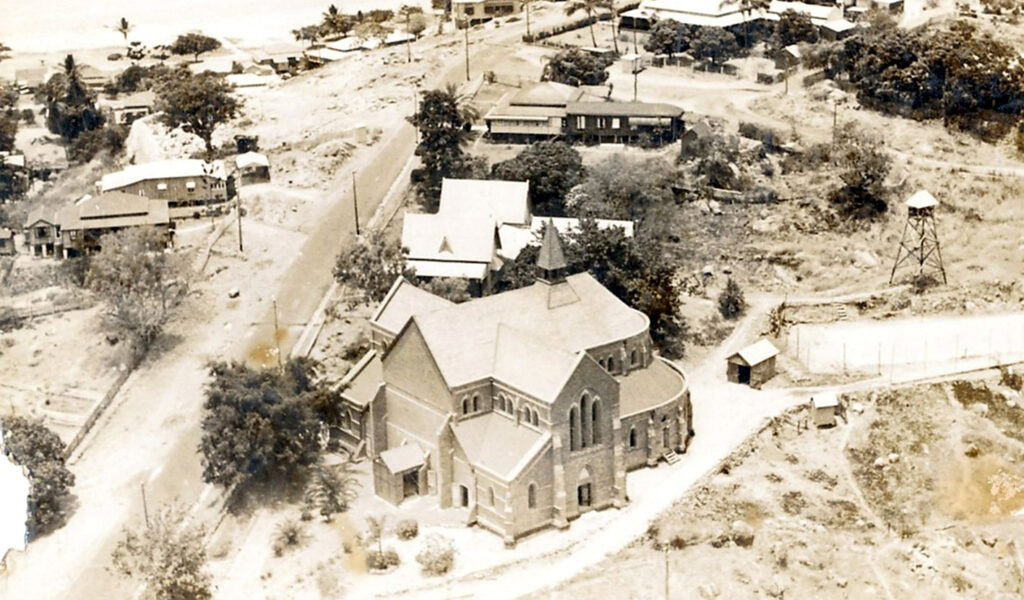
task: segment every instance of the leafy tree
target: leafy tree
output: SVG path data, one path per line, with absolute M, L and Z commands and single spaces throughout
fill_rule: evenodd
M 125 17 L 122 17 L 117 23 L 114 28 L 117 32 L 122 34 L 125 42 L 127 42 L 127 36 L 130 31 L 134 28 L 128 21 Z
M 356 23 L 355 17 L 340 13 L 337 7 L 332 3 L 323 15 L 322 22 L 323 26 L 329 34 L 339 34 L 345 37 L 355 27 Z
M 128 93 L 152 89 L 161 78 L 168 76 L 172 72 L 167 67 L 161 64 L 150 66 L 143 66 L 132 64 L 116 76 L 113 84 L 108 87 L 106 91 L 111 94 Z
M 582 185 L 573 194 L 567 210 L 571 215 L 598 218 L 625 219 L 642 221 L 652 208 L 672 202 L 671 180 L 673 173 L 671 166 L 661 158 L 640 159 L 621 154 L 614 154 L 589 167 Z
M 358 495 L 356 488 L 360 486 L 360 482 L 356 476 L 353 464 L 349 461 L 345 461 L 336 466 L 327 466 L 321 463 L 314 467 L 309 485 L 308 499 L 319 511 L 326 522 L 331 522 L 334 514 L 346 512 Z
M 467 301 L 471 298 L 467 288 L 467 283 L 464 279 L 444 277 L 436 277 L 427 282 L 419 284 L 419 287 L 428 291 L 435 295 L 449 300 L 454 303 L 459 303 Z
M 727 319 L 733 319 L 739 316 L 745 311 L 746 303 L 743 292 L 734 279 L 729 277 L 725 287 L 718 298 L 718 308 L 721 315 Z
M 714 64 L 719 65 L 729 59 L 738 56 L 740 49 L 735 35 L 726 29 L 715 27 L 702 27 L 690 43 L 692 53 L 696 59 L 709 60 Z
M 18 126 L 18 122 L 17 115 L 11 111 L 4 111 L 0 113 L 0 152 L 9 152 L 15 150 L 15 142 Z
M 127 528 L 111 555 L 114 573 L 129 579 L 138 577 L 146 584 L 153 595 L 160 600 L 208 600 L 213 598 L 210 576 L 206 567 L 207 558 L 204 543 L 205 530 L 200 526 L 188 525 L 184 512 L 176 508 L 164 507 L 151 517 L 146 527 L 136 530 Z
M 750 24 L 752 15 L 754 11 L 763 11 L 768 9 L 770 5 L 770 0 L 739 0 L 741 11 L 747 17 L 744 21 L 744 46 L 751 47 Z
M 292 30 L 292 33 L 296 41 L 301 42 L 305 42 L 311 47 L 317 44 L 320 39 L 326 33 L 322 25 L 319 24 L 315 25 L 309 25 L 301 27 L 302 28 Z
M 132 228 L 104 235 L 101 239 L 101 251 L 90 259 L 86 283 L 106 304 L 106 321 L 116 334 L 129 338 L 132 361 L 139 361 L 159 335 L 188 289 L 187 266 L 180 257 L 165 252 L 166 240 L 155 230 L 144 228 Z
M 840 175 L 843 185 L 832 192 L 831 200 L 843 216 L 857 219 L 874 218 L 886 212 L 888 208 L 888 195 L 884 183 L 892 167 L 892 158 L 883 148 L 879 141 L 869 137 L 848 126 L 843 129 L 837 139 L 837 146 L 833 153 L 833 159 L 840 170 Z
M 772 41 L 776 48 L 783 48 L 790 45 L 802 42 L 817 43 L 819 39 L 818 29 L 813 23 L 807 13 L 787 9 L 780 16 L 775 25 Z
M 319 456 L 318 432 L 319 426 L 310 407 L 309 397 L 319 387 L 308 363 L 297 369 L 290 360 L 283 369 L 252 369 L 241 363 L 214 362 L 209 366 L 212 379 L 207 383 L 202 426 L 203 432 L 199 447 L 202 457 L 204 481 L 226 487 L 263 482 L 275 477 L 296 475 L 299 469 L 315 464 Z
M 513 158 L 493 165 L 492 170 L 492 178 L 511 181 L 528 181 L 530 198 L 536 213 L 551 216 L 563 216 L 565 212 L 565 197 L 571 189 L 577 185 L 582 178 L 584 170 L 581 157 L 574 148 L 562 141 L 541 141 L 529 146 Z
M 65 520 L 70 509 L 70 491 L 75 482 L 75 476 L 67 469 L 65 459 L 65 445 L 55 433 L 45 426 L 41 419 L 31 419 L 15 416 L 8 416 L 1 419 L 4 432 L 4 451 L 12 461 L 28 470 L 30 487 L 26 525 L 30 539 L 59 527 Z
M 611 58 L 600 56 L 596 56 L 576 48 L 572 48 L 558 52 L 553 56 L 543 69 L 542 80 L 552 81 L 574 86 L 603 84 L 608 78 L 607 68 L 613 63 Z
M 96 129 L 84 132 L 75 139 L 68 150 L 69 159 L 74 162 L 81 163 L 88 162 L 101 152 L 106 152 L 112 156 L 119 154 L 124 148 L 126 133 L 123 127 L 116 125 L 111 125 L 100 129 Z
M 180 127 L 185 131 L 197 135 L 204 141 L 208 157 L 213 155 L 212 136 L 216 127 L 233 119 L 238 113 L 241 107 L 241 101 L 232 94 L 232 88 L 221 75 L 207 71 L 194 75 L 187 67 L 182 66 L 160 79 L 156 89 L 156 109 L 162 112 L 161 120 L 171 128 Z
M 75 61 L 73 56 L 69 54 L 65 58 L 63 65 L 64 69 L 63 73 L 53 76 L 46 90 L 47 124 L 50 131 L 60 135 L 68 144 L 82 133 L 102 127 L 105 121 L 103 115 L 95 106 L 93 97 L 89 93 L 81 79 L 79 67 Z
M 367 527 L 369 535 L 369 539 L 377 541 L 377 552 L 378 556 L 383 555 L 382 540 L 385 528 L 386 515 L 382 515 L 378 517 L 372 516 L 367 517 Z
M 384 298 L 397 277 L 404 274 L 404 252 L 397 242 L 389 242 L 382 233 L 372 232 L 363 238 L 351 241 L 340 252 L 333 271 L 335 279 L 341 284 L 361 293 L 360 297 L 352 302 L 376 303 Z
M 424 207 L 431 212 L 436 212 L 442 179 L 463 177 L 472 174 L 476 167 L 473 159 L 463 151 L 463 145 L 469 140 L 469 129 L 478 114 L 466 98 L 457 94 L 455 87 L 449 84 L 445 89 L 428 91 L 422 97 L 416 114 L 411 118 L 411 122 L 419 129 L 420 139 L 416 152 L 421 159 L 422 167 L 417 176 L 416 185 L 417 192 Z
M 199 61 L 199 56 L 204 53 L 215 50 L 221 47 L 220 41 L 214 38 L 198 33 L 188 33 L 179 36 L 171 45 L 169 49 L 172 54 L 179 55 L 193 55 L 195 63 Z
M 671 19 L 663 19 L 658 21 L 652 26 L 647 39 L 644 43 L 644 49 L 649 52 L 657 54 L 666 54 L 671 55 L 687 51 L 690 47 L 690 38 L 693 34 L 693 27 Z
M 587 15 L 589 31 L 592 39 L 592 46 L 597 47 L 596 37 L 594 33 L 593 24 L 596 19 L 597 13 L 600 9 L 609 8 L 612 3 L 608 0 L 572 0 L 565 5 L 565 15 L 570 16 L 578 12 L 582 12 Z

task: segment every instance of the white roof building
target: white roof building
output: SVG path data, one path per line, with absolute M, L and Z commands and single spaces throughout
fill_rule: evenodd
M 222 180 L 228 179 L 223 160 L 219 160 L 208 163 L 202 160 L 194 159 L 177 159 L 171 160 L 159 161 L 130 166 L 120 171 L 104 175 L 99 185 L 101 193 L 120 189 L 144 181 L 156 179 L 169 179 L 207 176 Z

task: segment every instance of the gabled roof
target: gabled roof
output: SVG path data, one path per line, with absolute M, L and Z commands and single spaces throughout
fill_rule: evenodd
M 586 354 L 582 352 L 573 353 L 537 343 L 527 332 L 518 330 L 500 323 L 497 327 L 494 353 L 493 378 L 524 392 L 533 397 L 547 401 L 554 401 L 563 388 L 581 360 L 585 359 Z
M 46 76 L 46 68 L 42 67 L 35 67 L 33 68 L 17 69 L 15 72 L 15 80 L 20 84 L 31 87 L 42 85 L 44 83 Z
M 493 412 L 489 412 L 482 415 L 454 422 L 451 427 L 457 441 L 474 467 L 482 468 L 506 481 L 513 481 L 533 459 L 537 455 L 547 447 L 551 438 L 550 433 L 538 431 L 523 425 L 518 425 L 510 418 Z
M 496 225 L 490 217 L 472 216 L 465 217 L 449 215 L 407 213 L 404 218 L 401 241 L 402 247 L 408 250 L 407 259 L 412 260 L 425 260 L 447 262 L 469 262 L 490 264 L 495 258 L 496 244 Z
M 154 92 L 150 90 L 143 91 L 132 93 L 121 96 L 113 100 L 108 101 L 109 106 L 115 109 L 120 109 L 146 107 L 152 108 L 155 102 L 156 97 Z
M 576 87 L 560 83 L 547 81 L 538 83 L 525 88 L 515 94 L 509 102 L 511 106 L 520 106 L 564 107 L 567 103 L 578 101 L 584 92 Z
M 409 443 L 383 451 L 379 455 L 390 473 L 397 475 L 420 467 L 425 463 L 426 453 L 417 443 Z
M 672 118 L 682 116 L 683 110 L 677 106 L 661 103 L 629 102 L 570 102 L 566 108 L 567 114 L 574 115 L 656 117 Z
M 370 350 L 356 363 L 342 379 L 339 384 L 340 396 L 358 406 L 365 407 L 373 400 L 383 379 L 382 363 L 376 351 Z
M 235 162 L 237 167 L 241 169 L 256 167 L 269 167 L 269 162 L 266 155 L 259 153 L 250 151 L 236 156 Z
M 854 23 L 843 19 L 832 20 L 819 24 L 820 27 L 839 33 L 853 29 L 857 27 Z M 849 10 L 856 7 L 851 7 Z
M 401 330 L 412 315 L 419 312 L 428 312 L 453 306 L 451 301 L 433 294 L 416 286 L 403 277 L 398 277 L 370 320 L 374 324 L 389 332 L 397 334 Z
M 761 340 L 744 348 L 730 356 L 728 360 L 740 359 L 748 366 L 753 366 L 761 363 L 779 354 L 778 350 L 769 340 Z
M 25 227 L 28 228 L 33 226 L 40 222 L 42 222 L 52 226 L 56 225 L 58 222 L 56 211 L 45 207 L 37 207 L 37 208 L 29 212 L 26 218 Z
M 120 171 L 104 175 L 101 181 L 101 191 L 106 192 L 116 190 L 143 181 L 158 179 L 166 179 L 190 177 L 202 177 L 207 174 L 204 167 L 208 170 L 211 177 L 223 180 L 227 178 L 224 162 L 219 160 L 208 163 L 202 160 L 194 159 L 176 159 L 132 165 Z
M 114 192 L 93 196 L 87 195 L 75 203 L 62 209 L 58 214 L 57 220 L 63 230 L 77 230 L 100 229 L 166 224 L 170 222 L 168 204 L 166 200 L 149 199 L 143 196 Z
M 537 261 L 537 266 L 541 269 L 549 271 L 562 270 L 566 269 L 568 266 L 564 253 L 561 241 L 556 229 L 553 224 L 545 228 L 541 245 Z
M 814 408 L 824 408 L 835 407 L 839 405 L 838 397 L 836 393 L 831 391 L 826 392 L 821 392 L 812 396 L 811 401 Z
M 530 223 L 529 190 L 529 183 L 525 181 L 484 180 L 468 179 L 452 179 L 444 178 L 442 184 L 438 214 L 448 216 L 464 216 L 487 217 L 499 224 L 526 224 Z
M 918 190 L 907 200 L 906 204 L 909 208 L 920 209 L 937 206 L 938 202 L 931 193 L 925 190 Z

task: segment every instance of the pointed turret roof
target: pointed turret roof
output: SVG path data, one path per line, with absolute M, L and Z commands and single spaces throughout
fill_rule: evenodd
M 553 222 L 549 220 L 545 228 L 537 262 L 537 266 L 542 270 L 546 272 L 552 272 L 566 269 L 568 265 L 564 253 L 561 241 Z

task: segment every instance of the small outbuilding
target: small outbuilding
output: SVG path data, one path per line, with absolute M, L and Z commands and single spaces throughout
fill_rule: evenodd
M 15 233 L 11 229 L 0 227 L 0 256 L 8 256 L 16 254 L 15 241 Z
M 382 451 L 373 464 L 375 490 L 378 495 L 397 506 L 407 497 L 419 495 L 426 492 L 425 466 L 427 457 L 425 452 L 417 443 L 411 443 Z
M 810 406 L 811 416 L 816 427 L 832 427 L 836 425 L 836 417 L 840 412 L 840 405 L 837 394 L 833 392 L 824 392 L 812 396 Z
M 269 161 L 266 155 L 259 153 L 250 151 L 236 157 L 236 164 L 239 174 L 241 184 L 249 184 L 270 181 Z
M 761 340 L 740 350 L 727 358 L 727 377 L 730 382 L 749 385 L 754 388 L 760 388 L 762 384 L 774 377 L 776 370 L 776 358 L 779 353 L 778 349 L 768 340 Z

